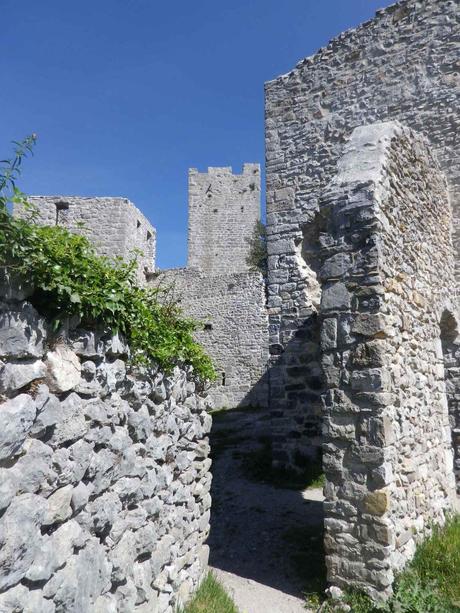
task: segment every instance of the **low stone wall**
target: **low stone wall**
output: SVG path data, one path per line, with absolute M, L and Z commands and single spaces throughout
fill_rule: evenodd
M 199 584 L 207 564 L 208 551 L 205 542 L 209 529 L 211 476 L 207 434 L 211 424 L 205 400 L 197 392 L 191 373 L 177 368 L 169 376 L 156 369 L 132 370 L 127 362 L 128 348 L 118 337 L 75 330 L 52 344 L 46 324 L 28 302 L 0 302 L 0 611 L 32 613 L 172 613 Z
M 196 331 L 195 338 L 205 349 L 212 359 L 217 371 L 217 379 L 208 392 L 215 408 L 232 408 L 238 406 L 255 406 L 266 407 L 268 403 L 268 375 L 267 371 L 268 355 L 268 317 L 265 305 L 265 287 L 262 275 L 257 272 L 244 272 L 211 276 L 205 272 L 195 269 L 182 268 L 161 271 L 154 276 L 150 282 L 168 291 L 167 295 L 178 301 L 186 316 L 204 322 L 204 329 Z
M 455 414 L 455 376 L 445 377 L 451 364 L 443 359 L 443 348 L 452 340 L 443 333 L 442 319 L 454 318 L 451 301 L 454 278 L 454 253 L 451 234 L 451 213 L 445 179 L 425 139 L 395 121 L 355 129 L 338 166 L 338 173 L 324 194 L 320 209 L 326 228 L 321 237 L 324 262 L 319 274 L 322 284 L 321 309 L 321 332 L 322 364 L 328 390 L 324 397 L 323 432 L 323 460 L 327 483 L 325 490 L 325 543 L 329 582 L 341 588 L 359 587 L 378 599 L 390 595 L 394 576 L 414 554 L 416 543 L 426 536 L 432 524 L 441 524 L 455 503 L 455 485 L 449 409 Z

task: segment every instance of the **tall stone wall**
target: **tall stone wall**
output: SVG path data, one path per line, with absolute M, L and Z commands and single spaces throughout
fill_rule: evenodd
M 319 212 L 323 219 L 321 284 L 321 331 L 322 363 L 328 388 L 324 396 L 323 459 L 326 477 L 325 500 L 326 557 L 329 582 L 339 587 L 360 587 L 377 599 L 390 594 L 393 577 L 414 554 L 416 544 L 434 524 L 443 524 L 446 512 L 454 508 L 455 492 L 452 444 L 442 346 L 441 320 L 448 314 L 453 318 L 454 252 L 451 237 L 451 212 L 445 179 L 425 139 L 397 122 L 356 128 L 338 164 L 338 173 L 322 195 Z
M 211 420 L 190 372 L 177 368 L 168 376 L 154 367 L 147 370 L 133 370 L 127 361 L 129 349 L 118 337 L 73 329 L 65 342 L 51 338 L 47 325 L 28 302 L 0 302 L 0 612 L 20 611 L 24 613 L 175 613 L 177 605 L 186 601 L 201 579 L 207 564 L 208 551 L 204 542 L 209 531 L 211 474 L 207 434 Z
M 134 249 L 139 250 L 143 254 L 138 256 L 139 264 L 139 281 L 145 281 L 144 270 L 151 272 L 155 270 L 156 245 L 156 230 L 134 204 L 125 198 L 59 196 L 36 196 L 28 198 L 30 203 L 36 207 L 39 215 L 34 222 L 46 225 L 61 225 L 73 232 L 85 235 L 95 247 L 99 255 L 110 257 L 118 256 L 128 260 L 132 255 Z M 22 207 L 16 205 L 13 212 L 15 216 L 24 216 L 28 213 Z
M 269 266 L 268 287 L 270 322 L 270 350 L 272 355 L 271 384 L 272 407 L 280 443 L 277 450 L 278 462 L 291 462 L 296 450 L 307 452 L 309 445 L 317 446 L 319 441 L 318 380 L 317 324 L 318 284 L 316 280 L 318 239 L 321 230 L 317 213 L 322 193 L 336 171 L 336 164 L 355 126 L 391 119 L 397 119 L 427 136 L 447 178 L 454 215 L 454 243 L 458 254 L 460 245 L 459 198 L 460 166 L 458 152 L 459 114 L 458 40 L 459 34 L 458 3 L 453 0 L 405 0 L 377 13 L 376 18 L 337 37 L 316 54 L 299 62 L 292 71 L 266 84 L 266 129 L 267 219 Z
M 249 267 L 246 261 L 249 251 L 248 239 L 252 237 L 256 224 L 260 217 L 260 166 L 256 164 L 244 164 L 242 174 L 233 174 L 231 167 L 210 167 L 207 173 L 201 173 L 194 169 L 189 170 L 189 211 L 188 234 L 188 267 L 200 269 L 212 275 L 248 271 Z
M 217 372 L 217 379 L 208 392 L 215 408 L 232 408 L 238 406 L 267 406 L 268 400 L 267 363 L 268 359 L 268 320 L 265 304 L 265 285 L 261 274 L 256 272 L 237 273 L 224 275 L 210 276 L 200 270 L 186 269 L 174 269 L 160 272 L 151 282 L 167 291 L 167 298 L 172 298 L 178 301 L 186 316 L 203 322 L 204 328 L 196 332 L 196 338 L 212 358 Z

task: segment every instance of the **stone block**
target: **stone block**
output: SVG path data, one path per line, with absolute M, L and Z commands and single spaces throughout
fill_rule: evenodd
M 369 492 L 364 499 L 363 507 L 365 511 L 371 515 L 382 516 L 389 510 L 390 506 L 390 499 L 389 494 L 387 490 L 378 490 L 373 492 Z
M 57 345 L 55 349 L 47 353 L 46 358 L 46 382 L 51 392 L 60 393 L 67 392 L 76 387 L 80 380 L 81 374 L 81 366 L 80 361 L 75 352 L 65 345 Z

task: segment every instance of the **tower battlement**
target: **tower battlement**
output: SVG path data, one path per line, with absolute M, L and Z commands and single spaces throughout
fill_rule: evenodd
M 250 248 L 248 242 L 260 217 L 260 164 L 244 164 L 242 173 L 234 174 L 231 167 L 210 167 L 207 172 L 202 173 L 195 169 L 189 169 L 189 210 L 188 233 L 188 267 L 199 269 L 212 275 L 248 271 L 247 259 Z

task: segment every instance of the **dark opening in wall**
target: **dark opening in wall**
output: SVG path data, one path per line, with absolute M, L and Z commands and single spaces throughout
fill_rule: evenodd
M 146 234 L 147 241 L 150 241 L 152 238 L 152 233 L 148 231 L 147 232 L 147 236 Z
M 214 328 L 213 327 L 211 323 L 205 323 L 204 326 L 204 330 L 206 331 L 210 331 Z
M 222 386 L 225 386 L 226 384 L 226 376 L 225 372 L 222 372 Z
M 141 223 L 138 219 L 137 221 L 137 228 L 140 228 L 141 227 Z
M 60 213 L 68 210 L 70 206 L 68 202 L 61 200 L 56 202 L 55 201 L 56 213 L 55 225 L 59 225 L 60 219 Z
M 445 384 L 450 423 L 452 435 L 452 441 L 454 456 L 454 469 L 456 477 L 457 488 L 457 492 L 460 496 L 460 341 L 457 322 L 452 313 L 445 311 L 441 317 L 440 326 L 440 336 L 441 342 Z

